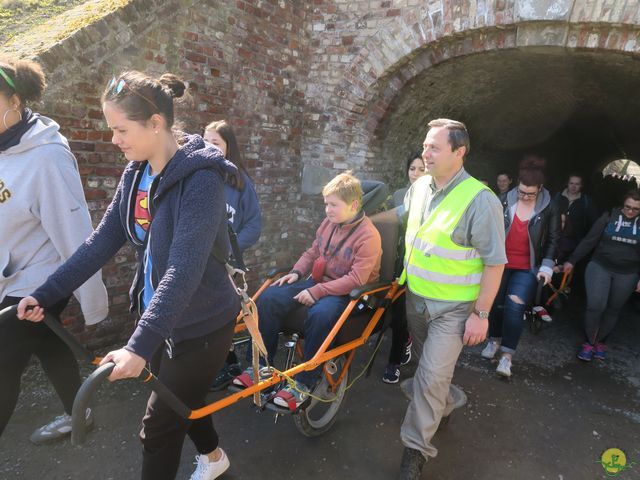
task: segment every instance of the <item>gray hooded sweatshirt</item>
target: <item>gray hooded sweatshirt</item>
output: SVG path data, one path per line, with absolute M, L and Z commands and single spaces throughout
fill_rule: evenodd
M 7 296 L 18 297 L 28 296 L 39 286 L 83 243 L 93 230 L 76 161 L 69 148 L 67 140 L 59 133 L 59 125 L 51 119 L 40 117 L 33 126 L 22 137 L 19 144 L 0 153 L 0 302 Z M 99 271 L 73 294 L 79 299 L 86 324 L 94 324 L 104 319 L 108 313 L 107 293 Z

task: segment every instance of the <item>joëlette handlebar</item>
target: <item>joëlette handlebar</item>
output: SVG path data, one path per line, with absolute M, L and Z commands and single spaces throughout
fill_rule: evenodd
M 545 282 L 543 278 L 542 278 L 538 280 L 538 282 L 535 296 L 534 305 L 541 305 L 541 301 L 543 289 L 545 285 Z
M 109 376 L 115 367 L 115 363 L 111 362 L 107 362 L 96 369 L 83 383 L 77 393 L 74 402 L 72 410 L 72 428 L 71 441 L 73 445 L 80 445 L 84 443 L 86 439 L 86 412 L 90 402 L 95 392 L 103 380 Z M 191 415 L 192 411 L 149 371 L 145 368 L 138 378 L 149 384 L 151 389 L 171 408 L 182 418 L 187 418 Z
M 102 381 L 109 376 L 115 366 L 114 362 L 108 362 L 95 370 L 83 383 L 75 397 L 72 413 L 72 444 L 77 445 L 84 443 L 86 436 L 86 411 L 93 395 Z M 100 364 L 101 358 L 96 356 L 82 345 L 53 315 L 45 312 L 44 322 L 58 337 L 62 339 L 77 357 L 95 365 Z M 192 411 L 149 371 L 145 368 L 139 378 L 150 385 L 151 389 L 169 406 L 180 416 L 188 419 Z M 17 318 L 17 306 L 11 306 L 0 311 L 0 324 L 9 321 L 22 321 Z

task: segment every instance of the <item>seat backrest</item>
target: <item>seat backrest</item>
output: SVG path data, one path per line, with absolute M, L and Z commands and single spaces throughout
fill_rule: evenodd
M 376 212 L 387 199 L 389 195 L 388 186 L 382 182 L 371 180 L 361 180 L 361 186 L 363 191 L 362 204 L 362 210 L 369 216 Z
M 400 221 L 396 209 L 392 209 L 386 211 L 374 214 L 370 218 L 372 222 L 378 230 L 381 237 L 382 251 L 382 255 L 380 273 L 380 281 L 386 282 L 390 283 L 394 279 L 396 258 L 398 251 L 398 244 L 400 229 Z

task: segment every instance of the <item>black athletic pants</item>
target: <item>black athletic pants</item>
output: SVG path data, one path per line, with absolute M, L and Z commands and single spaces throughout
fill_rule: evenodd
M 66 413 L 71 414 L 74 398 L 81 384 L 78 364 L 72 352 L 62 340 L 42 322 L 36 323 L 24 320 L 11 319 L 0 325 L 0 436 L 4 430 L 15 408 L 19 396 L 21 377 L 33 354 L 39 359 L 43 369 L 54 387 L 63 404 Z M 57 318 L 67 305 L 69 297 L 46 310 Z M 22 299 L 15 297 L 5 297 L 0 304 L 0 310 L 18 303 Z
M 204 336 L 178 343 L 173 349 L 173 358 L 169 358 L 167 348 L 163 346 L 156 353 L 151 362 L 151 370 L 168 388 L 192 410 L 202 407 L 206 404 L 206 395 L 216 375 L 225 362 L 233 337 L 235 324 L 235 320 L 216 331 Z M 178 470 L 183 443 L 186 435 L 190 437 L 199 453 L 208 454 L 218 447 L 218 438 L 210 415 L 193 421 L 180 417 L 153 392 L 149 398 L 140 436 L 143 446 L 143 462 L 141 479 L 146 480 L 173 480 Z
M 391 364 L 399 365 L 401 362 L 409 336 L 406 312 L 406 295 L 403 295 L 393 303 L 391 309 L 392 320 L 390 325 L 392 332 L 392 340 L 388 363 Z

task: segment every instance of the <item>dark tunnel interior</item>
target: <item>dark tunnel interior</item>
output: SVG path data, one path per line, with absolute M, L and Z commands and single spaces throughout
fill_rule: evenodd
M 607 179 L 603 186 L 602 169 L 610 161 L 621 158 L 640 160 L 640 96 L 637 92 L 640 87 L 640 61 L 631 56 L 604 52 L 580 52 L 550 47 L 545 49 L 517 49 L 471 55 L 450 60 L 428 69 L 409 82 L 395 100 L 376 132 L 386 165 L 393 168 L 397 179 L 403 174 L 397 168 L 411 152 L 421 146 L 429 119 L 441 117 L 459 119 L 467 124 L 471 137 L 471 149 L 465 167 L 476 176 L 488 179 L 492 185 L 499 170 L 505 169 L 517 175 L 518 163 L 524 154 L 531 153 L 547 158 L 547 187 L 554 192 L 561 189 L 570 171 L 584 174 L 585 190 L 595 194 L 602 209 L 609 208 L 619 202 L 619 197 L 634 184 Z

